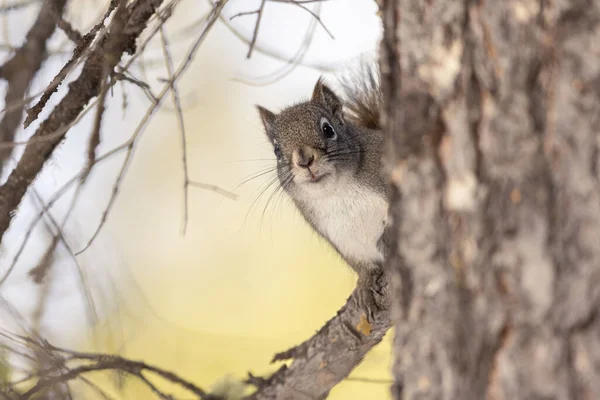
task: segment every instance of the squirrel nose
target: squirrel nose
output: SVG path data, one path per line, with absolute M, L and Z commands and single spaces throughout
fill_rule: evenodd
M 307 168 L 311 166 L 314 160 L 314 155 L 312 155 L 308 158 L 303 158 L 298 160 L 297 163 L 298 166 L 303 168 Z
M 298 150 L 297 154 L 296 165 L 302 168 L 309 168 L 312 164 L 315 158 L 314 153 L 311 152 L 311 154 L 307 155 L 305 150 L 301 148 L 301 149 Z

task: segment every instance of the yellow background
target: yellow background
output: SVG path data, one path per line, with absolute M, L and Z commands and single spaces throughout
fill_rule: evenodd
M 217 24 L 179 86 L 184 104 L 188 146 L 188 163 L 191 179 L 233 190 L 238 196 L 236 202 L 202 189 L 190 187 L 188 228 L 184 237 L 181 233 L 183 206 L 183 183 L 180 134 L 171 102 L 155 118 L 141 140 L 108 225 L 121 256 L 126 285 L 120 284 L 119 306 L 97 333 L 96 341 L 101 347 L 172 370 L 206 388 L 228 374 L 244 379 L 248 371 L 264 375 L 279 367 L 268 364 L 273 354 L 297 344 L 308 338 L 338 310 L 355 285 L 356 276 L 327 245 L 314 234 L 285 195 L 275 195 L 265 209 L 275 185 L 259 196 L 260 190 L 276 176 L 271 173 L 237 187 L 240 182 L 256 173 L 274 165 L 270 144 L 266 141 L 254 107 L 255 103 L 277 110 L 309 95 L 320 72 L 302 67 L 281 81 L 264 87 L 245 85 L 234 79 L 242 73 L 264 74 L 282 64 L 257 53 L 250 62 L 244 58 L 248 47 L 231 36 L 222 25 Z M 322 31 L 318 31 L 313 58 L 330 62 L 329 53 L 342 60 L 372 46 L 374 41 L 358 43 L 347 36 L 368 16 L 376 22 L 373 6 L 367 1 L 362 6 L 369 14 L 359 8 L 345 18 L 336 18 L 334 5 L 324 8 L 323 19 L 336 35 L 336 42 L 330 42 Z M 388 384 L 346 380 L 332 391 L 330 399 L 390 399 Z M 389 333 L 383 344 L 374 349 L 351 376 L 360 378 L 389 379 Z M 264 42 L 288 41 L 294 47 L 300 32 L 279 31 L 276 25 L 263 27 Z M 127 384 L 124 398 L 145 398 L 149 393 L 137 384 Z M 264 16 L 267 21 L 275 19 L 276 12 L 289 12 L 300 25 L 308 21 L 300 12 L 279 8 Z M 176 15 L 180 22 L 194 11 L 189 4 Z M 235 9 L 244 10 L 243 2 L 235 2 Z

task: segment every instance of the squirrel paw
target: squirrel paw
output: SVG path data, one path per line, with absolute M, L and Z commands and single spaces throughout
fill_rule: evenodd
M 381 294 L 378 293 L 374 284 L 379 274 L 370 271 L 366 271 L 358 275 L 359 277 L 357 284 L 357 294 L 359 307 L 360 307 L 367 312 L 367 317 L 369 321 L 374 321 L 375 316 L 375 312 L 381 310 L 381 308 L 374 297 Z

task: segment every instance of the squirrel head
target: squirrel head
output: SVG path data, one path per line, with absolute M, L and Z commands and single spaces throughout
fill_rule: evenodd
M 279 178 L 284 189 L 293 194 L 298 190 L 307 191 L 322 191 L 328 185 L 354 173 L 358 167 L 360 158 L 360 148 L 356 133 L 344 118 L 342 101 L 338 97 L 320 78 L 315 86 L 310 100 L 287 108 L 276 114 L 262 107 L 257 106 L 266 134 L 272 145 L 277 161 L 277 167 Z

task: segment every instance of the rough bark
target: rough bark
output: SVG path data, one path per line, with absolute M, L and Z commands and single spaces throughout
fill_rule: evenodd
M 25 96 L 32 81 L 41 67 L 47 56 L 46 45 L 56 28 L 58 19 L 62 16 L 67 0 L 49 0 L 44 2 L 36 20 L 26 36 L 24 44 L 16 50 L 13 56 L 0 67 L 0 78 L 6 80 L 8 85 L 4 103 L 7 110 L 0 118 L 0 142 L 12 142 L 22 120 L 25 106 Z M 0 174 L 1 176 L 4 164 L 12 152 L 12 148 L 0 148 Z
M 346 377 L 359 364 L 370 349 L 380 342 L 391 325 L 389 309 L 389 296 L 387 296 L 387 282 L 382 273 L 374 281 L 372 287 L 380 310 L 374 312 L 373 319 L 367 322 L 367 313 L 359 302 L 356 289 L 334 318 L 329 321 L 312 337 L 304 343 L 285 352 L 275 355 L 274 362 L 294 358 L 289 367 L 284 366 L 267 379 L 257 378 L 251 375 L 249 381 L 257 386 L 257 391 L 247 400 L 280 400 L 325 399 L 332 388 Z
M 599 175 L 600 103 L 600 0 L 415 1 L 387 0 L 382 2 L 384 26 L 381 63 L 385 104 L 384 123 L 389 139 L 386 174 L 394 194 L 391 210 L 394 218 L 395 253 L 387 263 L 393 300 L 392 320 L 395 326 L 393 395 L 397 399 L 595 399 L 600 391 L 600 184 Z

